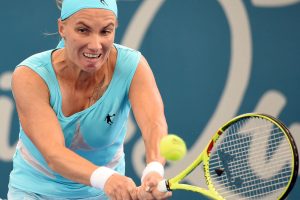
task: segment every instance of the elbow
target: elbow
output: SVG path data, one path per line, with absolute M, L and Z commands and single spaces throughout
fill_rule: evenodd
M 52 159 L 47 159 L 46 161 L 49 168 L 54 171 L 57 172 L 55 161 Z
M 56 165 L 57 166 L 56 162 L 57 164 L 56 160 L 58 160 L 55 155 L 51 155 L 51 156 L 49 155 L 45 157 L 46 162 L 49 168 L 54 171 L 57 172 L 57 171 L 56 167 L 57 169 Z
M 63 153 L 61 149 L 58 149 L 54 151 L 49 153 L 46 155 L 44 157 L 47 164 L 50 169 L 56 172 L 58 172 L 59 166 L 62 162 L 60 162 L 64 159 L 62 157 Z

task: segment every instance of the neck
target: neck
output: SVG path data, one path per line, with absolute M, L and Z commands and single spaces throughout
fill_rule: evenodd
M 82 70 L 77 67 L 71 62 L 66 59 L 65 51 L 64 48 L 58 50 L 53 53 L 53 64 L 56 74 L 58 78 L 67 82 L 72 85 L 76 89 L 84 89 L 88 88 L 92 85 L 103 82 L 104 79 L 106 74 L 105 72 L 107 67 L 108 62 L 107 62 L 98 70 L 94 72 L 87 72 Z

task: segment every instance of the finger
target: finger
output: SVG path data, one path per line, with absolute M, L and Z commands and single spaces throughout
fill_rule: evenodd
M 132 200 L 130 193 L 127 191 L 125 191 L 121 193 L 121 197 L 120 200 Z
M 150 186 L 146 186 L 145 189 L 146 192 L 151 192 L 152 188 Z
M 139 188 L 138 195 L 139 199 L 144 200 L 150 200 L 155 199 L 152 194 L 151 192 L 146 192 L 145 188 L 143 186 Z
M 137 195 L 138 199 L 143 199 L 142 197 L 142 193 L 141 190 L 142 192 L 142 187 L 140 186 L 138 187 L 137 188 Z
M 121 195 L 123 200 L 135 200 L 137 199 L 137 195 L 136 194 L 137 188 L 135 184 L 131 184 L 131 182 L 129 182 L 127 187 L 126 187 L 122 190 Z
M 116 200 L 116 198 L 115 194 L 107 191 L 105 191 L 105 193 L 108 198 L 108 199 L 112 200 Z
M 155 189 L 155 190 L 152 191 L 152 194 L 155 198 L 156 199 L 162 200 L 170 198 L 172 195 L 172 193 L 170 192 L 161 192 Z
M 148 181 L 147 183 L 146 181 L 144 188 L 145 186 L 145 191 L 148 192 L 152 192 L 157 186 L 157 182 L 155 181 Z
M 136 185 L 132 179 L 129 179 L 128 188 L 128 194 L 130 198 L 131 199 L 136 200 L 138 199 L 137 196 L 138 189 Z
M 115 192 L 115 200 L 123 200 L 122 193 L 125 191 L 121 190 L 119 192 Z
M 130 196 L 132 200 L 138 200 L 138 196 L 137 192 L 138 194 L 138 189 L 136 188 L 134 188 L 130 190 L 129 193 Z
M 163 200 L 167 200 L 168 199 L 172 196 L 172 192 L 166 192 L 163 198 Z

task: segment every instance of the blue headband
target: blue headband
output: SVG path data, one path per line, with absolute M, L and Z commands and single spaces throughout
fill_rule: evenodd
M 63 0 L 61 12 L 61 20 L 65 20 L 66 19 L 75 13 L 82 9 L 92 8 L 96 8 L 109 10 L 113 12 L 117 18 L 117 7 L 116 0 Z

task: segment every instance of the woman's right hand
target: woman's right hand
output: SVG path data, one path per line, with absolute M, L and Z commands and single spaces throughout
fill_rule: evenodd
M 116 173 L 116 174 L 111 175 L 111 176 L 107 181 L 104 186 L 104 191 L 109 198 L 111 200 L 138 200 L 137 192 L 138 190 L 134 181 L 130 178 Z

